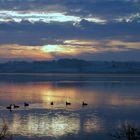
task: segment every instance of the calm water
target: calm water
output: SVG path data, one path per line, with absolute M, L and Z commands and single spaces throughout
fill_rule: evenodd
M 29 74 L 23 75 L 18 74 L 14 75 L 8 74 L 9 75 L 1 74 L 0 77 L 0 125 L 2 125 L 4 119 L 9 126 L 10 132 L 14 135 L 14 139 L 42 139 L 53 140 L 57 139 L 64 140 L 62 139 L 85 140 L 110 140 L 109 134 L 122 123 L 127 122 L 138 124 L 140 123 L 140 75 L 72 75 L 65 74 L 65 75 L 52 74 L 42 75 L 38 74 L 34 75 Z M 17 109 L 11 112 L 6 110 L 6 106 L 14 103 L 20 105 L 20 109 Z M 25 101 L 30 103 L 30 106 L 26 108 L 22 106 Z M 83 107 L 81 105 L 83 101 L 87 102 L 90 105 Z M 66 106 L 64 102 L 68 101 L 72 103 L 71 106 Z M 54 104 L 52 107 L 49 103 L 53 100 Z

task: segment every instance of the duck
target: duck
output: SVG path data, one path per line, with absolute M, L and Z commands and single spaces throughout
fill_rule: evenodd
M 71 103 L 70 102 L 66 102 L 66 105 L 71 105 Z
M 10 105 L 5 108 L 9 110 L 12 111 L 12 104 L 10 104 Z
M 84 102 L 83 101 L 82 106 L 87 106 L 88 104 Z
M 13 104 L 14 109 L 15 108 L 19 108 L 20 106 Z
M 49 104 L 54 105 L 54 103 L 52 102 Z
M 29 106 L 29 103 L 24 102 L 24 106 L 26 107 Z

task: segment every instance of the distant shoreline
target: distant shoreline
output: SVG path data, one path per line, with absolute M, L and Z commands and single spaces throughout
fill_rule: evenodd
M 74 59 L 59 59 L 61 60 L 53 61 L 43 61 L 25 62 L 27 61 L 21 62 L 10 62 L 2 64 L 0 64 L 0 73 L 5 74 L 140 74 L 140 62 L 103 62 L 93 61 L 89 61 Z

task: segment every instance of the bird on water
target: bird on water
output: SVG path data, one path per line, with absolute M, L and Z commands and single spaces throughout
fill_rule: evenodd
M 49 104 L 54 105 L 54 103 L 52 102 Z
M 71 103 L 70 102 L 66 102 L 66 105 L 71 105 Z
M 13 104 L 13 108 L 15 109 L 16 108 L 20 108 L 20 106 Z
M 84 102 L 83 101 L 82 106 L 87 106 L 88 104 Z
M 9 110 L 12 111 L 12 104 L 10 104 L 10 105 L 5 108 Z
M 25 102 L 24 105 L 25 107 L 30 106 L 28 105 L 30 104 Z

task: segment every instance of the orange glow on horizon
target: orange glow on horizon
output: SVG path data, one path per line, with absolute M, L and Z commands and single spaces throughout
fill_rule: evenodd
M 102 42 L 98 41 L 74 40 L 66 40 L 61 44 L 49 44 L 41 46 L 29 46 L 14 44 L 0 45 L 0 50 L 1 48 L 0 55 L 0 59 L 11 60 L 50 60 L 63 57 L 77 57 L 81 55 L 82 54 L 92 54 L 108 52 L 116 52 L 125 51 L 131 49 L 138 49 L 140 45 L 140 42 L 125 42 L 117 40 L 111 40 L 113 41 L 105 40 Z

